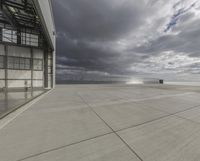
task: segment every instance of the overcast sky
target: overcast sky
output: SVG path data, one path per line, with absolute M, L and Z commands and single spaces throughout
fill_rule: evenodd
M 84 70 L 84 77 L 95 77 L 97 78 L 107 76 L 120 76 L 162 78 L 166 80 L 176 81 L 177 80 L 200 80 L 200 0 L 122 0 L 52 0 L 56 26 L 57 30 L 57 75 L 58 79 L 67 79 L 74 75 L 80 76 Z

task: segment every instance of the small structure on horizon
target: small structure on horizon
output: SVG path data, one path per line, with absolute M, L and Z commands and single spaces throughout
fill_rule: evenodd
M 144 84 L 164 84 L 164 80 L 163 79 L 149 78 L 144 78 L 143 81 Z
M 159 82 L 159 84 L 164 84 L 164 80 L 162 79 L 160 79 Z

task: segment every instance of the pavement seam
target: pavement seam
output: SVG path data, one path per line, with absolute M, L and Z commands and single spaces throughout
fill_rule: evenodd
M 191 107 L 187 109 L 171 114 L 169 113 L 170 114 L 153 120 L 140 124 L 130 127 L 118 130 L 118 131 L 115 130 L 110 127 L 110 125 L 102 118 L 98 114 L 89 103 L 86 102 L 82 96 L 77 93 L 78 95 L 85 104 L 98 116 L 98 118 L 102 120 L 112 131 L 113 132 L 111 132 L 97 136 L 83 140 L 66 145 L 52 149 L 39 153 L 32 155 L 29 156 L 25 158 L 18 160 L 16 161 L 23 161 L 27 159 L 39 156 L 43 154 L 45 154 L 53 151 L 60 150 L 67 147 L 78 144 L 82 142 L 88 141 L 93 139 L 101 137 L 107 135 L 111 134 L 115 134 L 131 151 L 142 161 L 143 161 L 141 157 L 130 147 L 128 143 L 125 142 L 117 132 L 122 131 L 127 129 L 136 127 L 151 122 L 162 119 L 163 118 L 171 116 L 174 116 L 179 117 L 174 114 L 180 113 L 185 111 L 190 110 L 199 106 L 200 105 L 192 107 Z M 168 112 L 164 111 L 162 112 L 166 112 L 166 113 Z M 154 107 L 149 107 L 152 108 Z M 186 118 L 181 118 L 184 119 Z M 188 119 L 185 120 L 187 120 L 189 121 Z M 191 121 L 193 120 L 190 120 L 190 122 Z M 195 123 L 197 123 L 196 121 Z
M 196 121 L 194 121 L 190 119 L 188 119 L 178 115 L 174 115 L 174 116 L 182 119 L 193 123 L 199 125 L 200 125 L 200 123 Z
M 104 122 L 104 124 L 110 128 L 110 131 L 111 129 L 113 133 L 122 141 L 133 154 L 137 156 L 137 157 L 140 161 L 144 161 L 143 160 L 130 146 L 116 131 L 100 116 L 93 108 L 89 105 L 79 93 L 76 94 L 82 99 L 82 100 L 87 106 L 88 104 L 88 106 L 91 110 L 92 111 L 96 114 L 96 116 Z
M 192 120 L 177 116 L 176 114 L 190 110 L 194 108 L 200 107 L 198 106 L 200 105 L 192 107 L 191 107 L 188 109 L 183 110 L 175 113 L 169 113 L 165 111 L 158 109 L 157 109 L 153 107 L 148 106 L 148 108 L 153 108 L 151 109 L 157 110 L 163 112 L 165 112 L 167 115 L 161 117 L 151 120 L 145 122 L 140 124 L 134 125 L 124 128 L 118 130 L 115 132 L 118 132 L 129 129 L 133 128 L 146 124 L 156 121 L 160 120 L 164 118 L 166 118 L 172 116 L 178 117 L 192 122 L 195 123 L 200 124 L 200 123 L 193 121 Z
M 32 158 L 45 154 L 55 151 L 63 149 L 68 147 L 71 146 L 82 143 L 83 142 L 89 141 L 94 139 L 102 137 L 108 135 L 113 134 L 113 132 L 109 132 L 109 133 L 102 134 L 97 136 L 86 139 L 80 141 L 65 145 L 55 148 L 54 148 L 44 151 L 43 152 L 28 156 L 21 159 L 15 161 L 24 161 L 24 160 Z
M 198 107 L 200 108 L 200 105 L 196 105 L 198 106 L 193 106 L 188 108 L 174 113 L 170 113 L 163 110 L 159 109 L 156 108 L 151 106 L 152 107 L 148 106 L 148 107 L 154 109 L 156 109 L 162 112 L 164 112 L 168 114 L 170 115 L 168 116 L 175 116 L 186 120 L 197 124 L 200 124 L 199 122 L 191 120 L 192 119 L 188 119 L 177 114 L 179 114 L 180 113 L 189 111 Z
M 129 129 L 137 127 L 143 125 L 156 121 L 160 120 L 164 118 L 166 118 L 172 116 L 171 113 L 170 115 L 166 115 L 158 118 L 147 121 L 136 125 L 134 125 L 124 128 L 117 130 L 115 131 L 118 132 Z

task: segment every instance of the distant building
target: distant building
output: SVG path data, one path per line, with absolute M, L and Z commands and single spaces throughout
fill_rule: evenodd
M 44 88 L 53 88 L 55 83 L 55 30 L 51 2 L 50 0 L 1 0 L 0 5 L 0 90 L 2 88 L 11 90 L 16 88 L 19 89 L 23 89 L 27 86 L 33 89 Z
M 159 82 L 159 84 L 164 84 L 164 80 L 160 79 Z
M 164 80 L 163 79 L 149 78 L 145 78 L 147 79 L 143 79 L 143 83 L 146 84 L 164 84 Z

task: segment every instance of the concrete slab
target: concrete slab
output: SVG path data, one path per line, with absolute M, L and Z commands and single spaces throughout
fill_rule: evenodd
M 111 134 L 109 135 L 103 136 L 98 138 L 92 139 L 88 141 L 82 142 L 78 144 L 67 147 L 36 156 L 28 159 L 23 160 L 26 161 L 140 161 L 123 143 L 115 134 Z
M 165 118 L 133 128 L 132 128 L 119 132 L 119 134 L 136 152 L 144 161 L 195 161 L 199 160 L 200 156 L 200 137 L 199 139 L 200 131 L 200 126 L 194 123 L 174 116 L 169 117 Z
M 148 107 L 152 107 L 152 108 L 167 112 L 168 113 L 172 114 L 183 111 L 187 109 L 193 108 L 194 107 L 198 105 L 199 105 L 199 103 L 193 100 L 190 96 L 190 94 L 185 94 L 187 95 L 178 96 L 174 96 L 163 98 L 146 100 L 139 102 L 142 104 Z
M 68 105 L 62 106 L 50 106 L 50 104 L 45 107 L 40 105 L 43 101 L 47 102 L 52 99 L 51 94 L 49 96 L 43 99 L 37 103 L 27 111 L 20 116 L 3 129 L 0 132 L 0 156 L 3 161 L 16 161 L 16 158 L 21 158 L 48 150 L 54 148 L 67 145 L 98 136 L 112 132 L 89 108 L 85 107 L 84 102 L 82 107 L 68 107 Z M 56 96 L 55 90 L 51 93 Z M 65 97 L 63 97 L 63 101 L 65 102 Z M 59 100 L 62 101 L 62 99 Z
M 200 123 L 200 106 L 195 108 L 182 112 L 176 114 L 176 115 L 190 120 L 194 121 L 198 123 Z
M 183 100 L 188 104 L 192 106 L 200 106 L 200 98 L 199 100 L 200 96 L 200 93 L 193 93 L 191 94 L 183 96 L 185 97 L 180 97 L 176 99 L 179 100 L 180 98 L 181 102 Z
M 186 120 L 193 119 L 194 112 L 199 113 L 199 110 L 190 113 L 191 107 L 199 104 L 199 90 L 195 87 L 166 86 L 152 85 L 118 85 L 67 85 L 57 86 L 55 90 L 33 105 L 22 112 L 11 120 L 2 121 L 4 126 L 0 126 L 0 161 L 21 161 L 26 158 L 29 161 L 52 161 L 80 161 L 138 161 L 137 156 L 145 161 L 198 161 L 200 157 L 200 124 L 195 122 L 198 117 L 197 115 L 193 121 Z M 185 120 L 174 116 L 168 116 L 186 109 L 189 111 Z M 130 145 L 132 149 L 104 123 L 106 122 L 115 130 L 122 129 L 119 133 L 122 138 Z M 136 125 L 138 125 L 134 128 L 129 128 Z
M 153 109 L 141 104 L 133 103 L 120 103 L 122 104 L 117 104 L 105 106 L 98 106 L 94 108 L 93 109 L 97 112 L 99 116 L 105 120 L 115 131 L 133 126 L 135 126 L 152 120 L 160 118 L 169 114 L 161 111 Z

